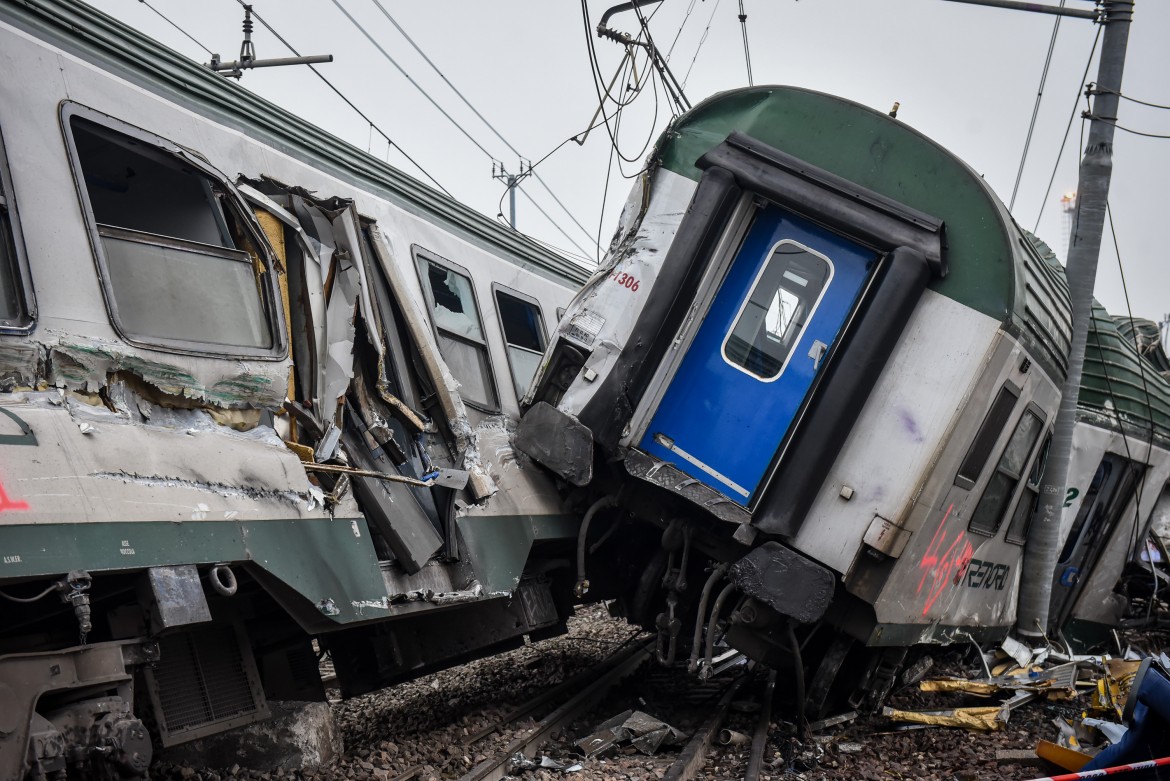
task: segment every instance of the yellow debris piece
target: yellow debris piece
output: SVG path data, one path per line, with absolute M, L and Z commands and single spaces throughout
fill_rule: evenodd
M 988 682 L 972 681 L 954 678 L 942 678 L 944 679 L 925 680 L 919 683 L 920 690 L 926 692 L 962 692 L 979 695 L 987 696 L 999 691 L 1000 687 L 996 684 Z
M 1002 709 L 997 706 L 960 708 L 949 711 L 927 712 L 905 711 L 887 707 L 883 709 L 883 715 L 894 720 L 938 726 L 958 727 L 982 731 L 996 731 L 1003 727 Z

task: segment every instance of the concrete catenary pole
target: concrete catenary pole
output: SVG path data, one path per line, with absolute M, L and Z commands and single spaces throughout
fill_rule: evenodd
M 1021 575 L 1016 630 L 1027 638 L 1047 637 L 1053 578 L 1060 541 L 1061 518 L 1072 451 L 1077 406 L 1090 321 L 1094 286 L 1112 169 L 1112 152 L 1125 57 L 1134 4 L 1133 0 L 1103 0 L 1100 5 L 1104 30 L 1096 87 L 1093 97 L 1088 140 L 1079 171 L 1077 211 L 1066 264 L 1072 308 L 1073 326 L 1068 371 L 1053 432 L 1052 444 L 1040 492 L 1040 503 L 1029 533 Z

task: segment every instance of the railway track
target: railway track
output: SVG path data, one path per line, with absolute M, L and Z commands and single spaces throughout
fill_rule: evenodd
M 651 758 L 663 781 L 691 781 L 700 777 L 713 749 L 728 746 L 738 751 L 750 749 L 744 781 L 758 781 L 762 776 L 776 680 L 775 672 L 763 675 L 747 669 L 741 656 L 718 678 L 702 685 L 692 678 L 689 686 L 679 686 L 679 677 L 687 675 L 680 670 L 660 671 L 648 664 L 653 653 L 653 643 L 642 640 L 619 649 L 596 666 L 536 695 L 461 741 L 465 748 L 472 749 L 494 734 L 508 734 L 517 723 L 545 714 L 504 744 L 496 746 L 488 756 L 462 775 L 458 781 L 497 781 L 539 768 L 563 768 L 580 760 L 580 778 L 592 778 L 605 773 L 606 752 L 590 753 L 580 748 L 575 755 L 564 751 L 585 725 L 596 723 L 610 713 L 603 706 L 628 699 L 614 690 L 635 683 L 678 705 L 666 712 L 660 706 L 655 712 L 669 721 L 690 711 L 705 715 L 674 756 L 664 752 Z M 754 712 L 755 723 L 750 736 L 727 726 L 734 706 Z M 420 774 L 417 766 L 389 781 L 407 781 Z M 546 749 L 560 761 L 547 758 Z

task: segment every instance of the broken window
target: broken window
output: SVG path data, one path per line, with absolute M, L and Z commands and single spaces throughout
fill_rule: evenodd
M 990 536 L 996 533 L 1018 485 L 1043 427 L 1043 420 L 1033 409 L 1027 409 L 1021 417 L 1003 452 L 999 461 L 972 515 L 969 527 L 969 531 Z
M 1005 535 L 1005 541 L 1023 545 L 1026 541 L 1031 521 L 1038 506 L 1040 484 L 1042 479 L 1051 445 L 1052 438 L 1050 433 L 1045 439 L 1033 464 L 1032 468 Z
M 955 485 L 968 490 L 973 488 L 990 456 L 993 448 L 1001 433 L 1005 428 L 1021 391 L 1010 383 L 1005 383 L 998 393 L 962 463 L 956 476 Z
M 778 244 L 762 268 L 723 345 L 723 356 L 728 362 L 766 383 L 779 377 L 832 276 L 832 265 L 828 259 L 794 242 L 786 240 Z
M 459 392 L 466 403 L 485 411 L 496 412 L 499 408 L 487 347 L 470 277 L 417 252 L 416 253 L 420 276 L 432 310 L 435 329 L 440 351 L 452 374 L 460 385 Z
M 76 106 L 65 109 L 81 188 L 92 222 L 108 302 L 115 325 L 129 341 L 195 351 L 247 355 L 277 354 L 284 351 L 276 321 L 272 283 L 260 251 L 260 240 L 226 185 L 193 157 L 168 142 L 116 122 L 117 129 L 80 116 Z
M 16 216 L 11 184 L 2 142 L 0 138 L 0 328 L 7 330 L 25 330 L 31 323 L 30 307 L 31 293 L 26 287 L 27 273 L 23 266 L 23 243 L 21 239 L 19 223 Z
M 530 383 L 540 365 L 546 345 L 545 332 L 541 310 L 536 302 L 513 292 L 509 293 L 497 287 L 495 291 L 497 310 L 507 349 L 507 354 L 518 400 L 526 395 Z

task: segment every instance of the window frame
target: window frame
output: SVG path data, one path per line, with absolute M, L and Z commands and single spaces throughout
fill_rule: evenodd
M 61 129 L 109 320 L 119 337 L 133 346 L 166 352 L 210 358 L 280 361 L 288 357 L 289 347 L 277 277 L 277 264 L 274 253 L 250 208 L 226 176 L 209 165 L 197 151 L 189 150 L 174 142 L 97 110 L 71 101 L 63 101 L 60 108 Z M 262 311 L 272 342 L 272 347 L 247 347 L 133 334 L 126 329 L 119 314 L 107 259 L 101 239 L 102 227 L 123 230 L 122 226 L 99 224 L 95 217 L 74 135 L 72 121 L 77 118 L 126 137 L 195 170 L 197 174 L 223 189 L 225 207 L 234 210 L 236 219 L 256 250 L 263 268 L 259 288 Z M 183 242 L 188 240 L 149 232 L 135 231 L 165 242 L 171 240 Z M 236 246 L 235 251 L 248 252 Z
M 495 406 L 491 407 L 474 400 L 470 400 L 462 393 L 458 394 L 465 404 L 484 413 L 495 414 L 502 412 L 499 390 L 486 329 L 483 322 L 483 308 L 478 296 L 474 278 L 468 269 L 445 258 L 416 244 L 410 247 L 415 263 L 415 270 L 428 307 L 427 314 L 441 356 L 443 352 L 438 340 L 440 334 L 455 341 L 482 347 L 487 368 L 486 383 L 494 396 Z M 474 303 L 477 309 L 476 314 L 480 332 L 484 338 L 482 342 L 439 328 L 435 315 L 436 303 L 429 279 L 423 268 L 429 263 L 452 271 L 467 279 Z M 447 362 L 447 356 L 443 355 L 443 360 Z
M 542 307 L 536 298 L 499 283 L 493 282 L 491 286 L 493 303 L 505 349 L 505 356 L 508 363 L 517 400 L 522 399 L 527 392 L 521 393 L 520 389 L 516 384 L 516 373 L 510 351 L 513 347 L 528 352 L 535 352 L 528 348 L 515 345 L 509 342 L 500 311 L 498 296 L 502 293 L 523 303 L 528 304 L 535 308 L 538 316 L 539 332 L 545 347 L 537 354 L 542 357 L 547 350 L 550 338 Z M 535 378 L 535 372 L 529 380 L 529 389 L 531 386 L 531 380 Z
M 994 464 L 978 500 L 971 510 L 967 531 L 981 536 L 995 538 L 1004 527 L 1004 521 L 1013 516 L 1022 492 L 1026 490 L 1033 470 L 1035 459 L 1039 450 L 1044 444 L 1048 421 L 1045 411 L 1036 402 L 1029 402 L 1016 418 L 1010 434 L 996 454 Z M 995 525 L 991 529 L 975 528 L 976 513 L 985 500 L 992 481 L 996 475 L 1001 473 L 1014 480 L 1014 484 L 996 519 Z M 1025 454 L 1019 475 L 1000 467 L 1004 456 L 1029 413 L 1039 421 L 1036 437 Z
M 0 319 L 0 334 L 17 335 L 26 335 L 33 331 L 36 325 L 38 312 L 17 204 L 17 200 L 10 172 L 3 133 L 0 131 L 0 210 L 6 214 L 9 228 L 8 236 L 0 235 L 0 241 L 10 240 L 10 247 L 13 253 L 12 264 L 13 283 L 23 309 L 22 318 L 16 320 L 10 319 Z
M 1036 504 L 1051 448 L 1052 429 L 1049 428 L 1042 432 L 1039 448 L 1033 456 L 1026 479 L 1022 481 L 1023 487 L 1016 500 L 1016 504 L 1006 516 L 1008 522 L 1004 532 L 1004 542 L 1021 546 L 1026 544 L 1035 512 Z M 1027 515 L 1022 517 L 1020 525 L 1016 527 L 1016 519 L 1019 515 L 1021 507 L 1026 500 L 1028 504 Z
M 750 287 L 730 323 L 721 343 L 720 354 L 724 362 L 730 367 L 766 384 L 775 382 L 784 376 L 785 370 L 795 354 L 809 323 L 813 320 L 821 302 L 835 277 L 835 264 L 827 255 L 790 238 L 785 238 L 776 242 L 768 251 Z M 801 329 L 789 347 L 786 355 L 775 375 L 768 377 L 762 377 L 728 357 L 727 346 L 743 316 L 746 309 L 780 247 L 785 244 L 790 244 L 824 261 L 828 267 L 828 275 L 815 299 L 805 315 Z M 779 287 L 774 295 L 779 295 Z
M 986 471 L 988 462 L 996 451 L 995 446 L 1007 428 L 1022 394 L 1022 388 L 1009 381 L 1004 381 L 996 391 L 980 424 L 970 442 L 956 470 L 954 485 L 969 491 L 973 489 Z M 987 450 L 987 454 L 973 477 L 963 475 L 963 470 L 978 445 L 984 442 L 983 436 L 992 421 L 992 415 L 996 408 L 1000 398 L 1005 393 L 1012 395 L 1012 403 Z

